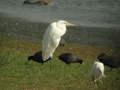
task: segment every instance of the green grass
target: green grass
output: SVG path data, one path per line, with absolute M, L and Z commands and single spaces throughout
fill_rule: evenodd
M 0 90 L 120 90 L 120 71 L 116 70 L 110 71 L 110 68 L 106 67 L 105 66 L 105 71 L 106 77 L 101 79 L 101 81 L 94 83 L 91 79 L 88 74 L 91 68 L 94 61 L 97 60 L 96 57 L 99 53 L 104 51 L 105 52 L 109 54 L 113 54 L 114 53 L 114 49 L 112 50 L 101 48 L 87 46 L 73 45 L 67 45 L 64 47 L 58 47 L 51 62 L 52 64 L 52 71 L 50 71 L 50 63 L 48 62 L 42 65 L 42 64 L 36 62 L 30 61 L 27 60 L 27 57 L 34 54 L 36 52 L 40 50 L 41 50 L 41 44 L 39 43 L 28 42 L 13 40 L 3 40 L 0 49 Z M 60 61 L 57 56 L 64 52 L 71 52 L 75 54 L 79 57 L 84 59 L 84 64 L 80 65 L 81 64 L 75 64 L 67 65 Z

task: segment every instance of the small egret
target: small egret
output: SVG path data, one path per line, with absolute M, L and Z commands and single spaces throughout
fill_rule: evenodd
M 79 63 L 82 64 L 83 62 L 83 60 L 78 58 L 73 54 L 69 53 L 64 53 L 60 55 L 59 58 L 59 59 L 67 64 L 75 63 Z
M 99 54 L 97 58 L 98 58 L 100 62 L 101 62 L 105 65 L 109 67 L 111 67 L 111 69 L 114 68 L 120 68 L 120 57 L 118 56 L 109 56 L 104 53 L 100 53 L 102 54 Z
M 44 61 L 52 58 L 53 56 L 53 54 L 55 50 L 58 46 L 62 36 L 66 33 L 66 26 L 77 26 L 74 24 L 68 23 L 68 22 L 63 20 L 59 20 L 59 21 L 54 22 L 50 24 L 45 32 L 44 36 L 43 37 L 42 46 L 42 50 L 43 54 L 42 52 L 42 57 Z
M 104 67 L 103 63 L 97 61 L 95 62 L 94 62 L 93 66 L 90 72 L 90 76 L 95 83 L 97 79 L 98 80 L 104 76 Z

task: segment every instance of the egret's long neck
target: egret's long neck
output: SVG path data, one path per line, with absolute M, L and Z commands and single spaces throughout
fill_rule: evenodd
M 59 35 L 62 36 L 66 33 L 66 26 L 67 25 L 63 24 L 56 23 L 56 26 L 58 30 Z

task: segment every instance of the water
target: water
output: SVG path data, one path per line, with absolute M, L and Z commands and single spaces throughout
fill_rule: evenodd
M 0 37 L 2 34 L 2 38 L 7 36 L 15 39 L 28 40 L 34 41 L 37 42 L 41 42 L 43 35 L 44 31 L 45 31 L 48 24 L 48 23 L 52 22 L 56 20 L 63 19 L 78 25 L 77 27 L 69 28 L 68 29 L 66 34 L 62 38 L 68 43 L 85 45 L 98 46 L 117 48 L 120 48 L 120 38 L 119 40 L 120 32 L 120 0 L 46 0 L 54 3 L 53 6 L 45 6 L 25 5 L 23 4 L 24 0 L 0 0 Z
M 63 19 L 67 20 L 68 21 L 76 24 L 80 26 L 86 26 L 103 27 L 120 27 L 120 0 L 46 0 L 53 3 L 53 6 L 41 6 L 29 5 L 25 5 L 23 4 L 24 0 L 0 0 L 0 13 L 2 13 L 10 17 L 17 17 L 28 20 L 32 22 L 46 22 L 48 23 L 56 20 Z

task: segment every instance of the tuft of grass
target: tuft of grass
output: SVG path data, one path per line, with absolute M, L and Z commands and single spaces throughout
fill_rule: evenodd
M 52 71 L 50 71 L 50 62 L 49 62 L 42 64 L 33 61 L 29 61 L 27 60 L 28 56 L 32 55 L 36 52 L 40 50 L 41 50 L 41 43 L 37 43 L 21 41 L 13 40 L 4 40 L 1 47 L 0 48 L 0 89 L 3 90 L 8 90 L 6 89 L 13 90 L 19 90 L 23 89 L 32 90 L 119 90 L 120 88 L 120 72 L 117 70 L 110 71 L 108 67 L 105 67 L 105 73 L 106 77 L 100 80 L 102 81 L 95 83 L 90 79 L 90 78 L 88 74 L 91 68 L 93 63 L 96 59 L 97 55 L 101 52 L 104 52 L 108 54 L 112 54 L 114 50 L 114 48 L 112 51 L 108 49 L 95 47 L 86 46 L 74 45 L 70 45 L 63 47 L 58 47 L 54 54 L 54 56 L 52 60 L 51 61 Z M 84 59 L 84 64 L 80 65 L 81 64 L 75 64 L 67 65 L 59 60 L 57 56 L 65 52 L 70 52 L 75 54 L 79 57 Z

